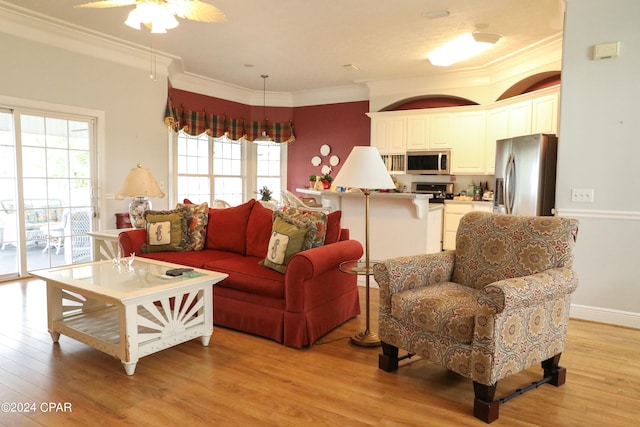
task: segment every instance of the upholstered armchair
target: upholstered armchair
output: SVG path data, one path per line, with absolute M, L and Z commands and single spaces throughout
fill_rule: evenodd
M 389 372 L 397 370 L 401 359 L 417 355 L 472 380 L 475 395 L 473 415 L 487 423 L 498 419 L 500 403 L 547 382 L 560 387 L 565 381 L 566 370 L 558 364 L 565 344 L 571 295 L 579 282 L 572 268 L 574 247 L 579 223 L 573 219 L 553 217 L 524 217 L 471 211 L 462 218 L 456 235 L 456 250 L 433 254 L 397 258 L 378 263 L 374 268 L 374 276 L 380 288 L 379 336 L 382 342 L 382 352 L 379 357 L 379 368 Z M 538 364 L 542 364 L 543 378 L 503 398 L 495 399 L 496 386 L 499 380 Z M 399 348 L 407 351 L 407 355 L 399 356 Z

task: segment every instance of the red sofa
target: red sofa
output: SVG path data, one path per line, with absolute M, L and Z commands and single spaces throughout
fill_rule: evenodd
M 227 273 L 229 277 L 214 286 L 214 324 L 270 338 L 285 345 L 298 348 L 310 345 L 327 332 L 360 313 L 356 276 L 341 272 L 338 267 L 341 262 L 360 258 L 364 252 L 359 241 L 349 240 L 349 230 L 340 228 L 340 211 L 329 214 L 324 246 L 305 250 L 292 256 L 284 274 L 258 264 L 265 258 L 270 237 L 273 212 L 254 200 L 241 205 L 225 209 L 209 209 L 205 250 L 198 251 L 142 253 L 142 246 L 146 240 L 146 229 L 125 230 L 119 236 L 119 244 L 123 254 L 134 253 L 138 256 Z

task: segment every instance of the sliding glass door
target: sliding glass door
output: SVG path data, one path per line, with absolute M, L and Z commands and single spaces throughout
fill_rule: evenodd
M 91 239 L 85 234 L 93 229 L 94 222 L 93 175 L 94 120 L 90 118 L 13 111 L 8 121 L 4 112 L 1 128 L 3 135 L 0 143 L 8 156 L 3 156 L 2 187 L 0 195 L 1 211 L 4 226 L 0 259 L 0 277 L 24 275 L 31 270 L 92 260 Z M 13 146 L 6 141 L 14 140 Z M 14 172 L 7 174 L 4 169 Z M 8 165 L 7 157 L 11 159 Z

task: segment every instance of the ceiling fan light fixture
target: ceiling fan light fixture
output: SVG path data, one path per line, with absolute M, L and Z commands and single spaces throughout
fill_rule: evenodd
M 449 66 L 453 64 L 477 55 L 493 46 L 502 37 L 499 35 L 484 33 L 474 32 L 470 34 L 464 34 L 444 44 L 436 49 L 428 55 L 428 59 L 431 64 L 437 66 Z
M 142 24 L 148 27 L 152 33 L 166 33 L 168 29 L 176 28 L 179 24 L 173 11 L 169 9 L 168 5 L 154 2 L 146 3 L 138 3 L 134 9 L 129 14 L 125 23 L 129 27 L 140 30 Z

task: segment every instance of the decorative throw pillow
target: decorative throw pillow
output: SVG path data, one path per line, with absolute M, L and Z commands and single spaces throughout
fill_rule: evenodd
M 310 211 L 293 207 L 286 206 L 282 208 L 282 212 L 283 212 L 290 217 L 304 221 L 306 220 L 314 222 L 316 227 L 316 234 L 315 234 L 312 247 L 321 247 L 324 243 L 327 230 L 327 213 L 316 211 Z
M 189 212 L 190 218 L 187 224 L 188 234 L 188 240 L 184 249 L 186 251 L 198 251 L 204 248 L 206 241 L 206 234 L 208 219 L 208 203 L 194 204 L 185 199 L 185 204 L 178 203 L 176 209 L 185 209 Z
M 188 241 L 188 229 L 187 225 L 190 219 L 189 212 L 183 208 L 166 211 L 149 211 L 145 212 L 146 229 L 147 233 L 146 240 L 142 247 L 142 253 L 177 251 L 183 251 Z
M 290 217 L 279 211 L 274 212 L 274 220 L 270 239 L 266 257 L 263 262 L 264 266 L 280 272 L 285 273 L 287 265 L 291 257 L 297 253 L 311 248 L 316 231 L 315 225 L 313 221 L 303 221 L 296 219 Z

